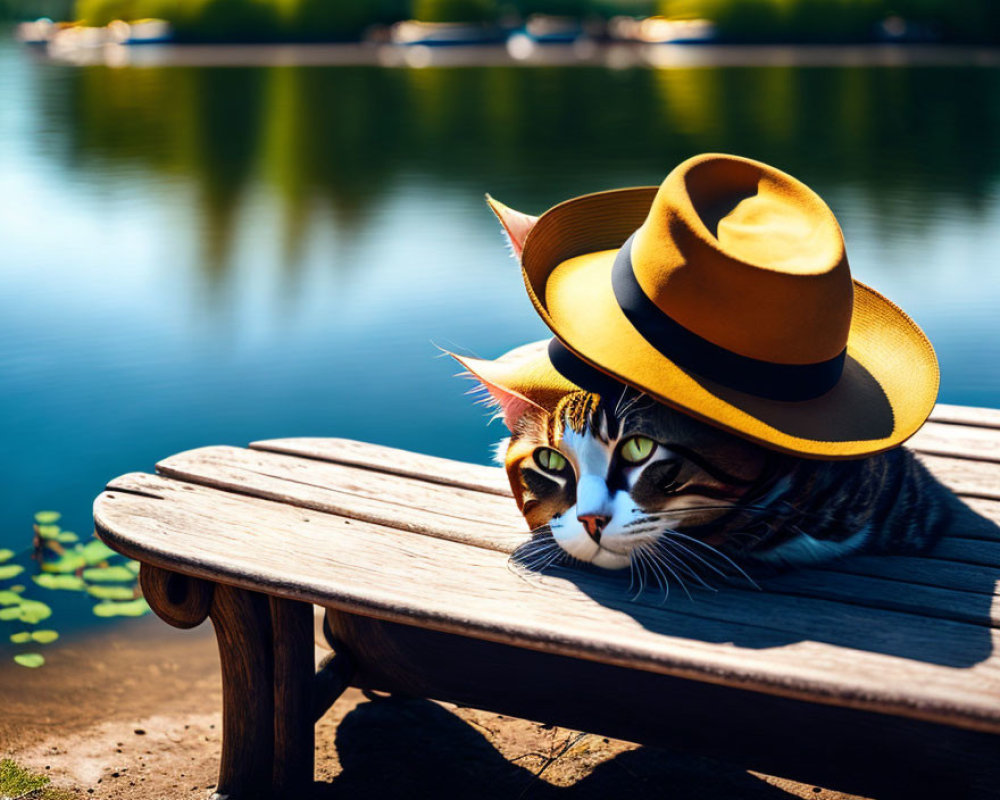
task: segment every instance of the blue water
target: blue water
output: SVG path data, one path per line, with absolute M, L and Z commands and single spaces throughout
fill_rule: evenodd
M 373 68 L 82 68 L 53 65 L 7 42 L 0 49 L 0 547 L 23 548 L 30 540 L 32 513 L 45 507 L 63 511 L 65 527 L 89 534 L 91 502 L 109 479 L 186 448 L 286 436 L 346 436 L 480 462 L 502 431 L 471 403 L 452 363 L 437 356 L 436 344 L 488 356 L 545 335 L 482 196 L 484 191 L 534 214 L 566 197 L 609 187 L 659 182 L 675 163 L 700 150 L 723 150 L 765 159 L 807 181 L 830 203 L 842 223 L 854 274 L 903 306 L 930 335 L 942 366 L 942 402 L 1000 406 L 1000 70 L 981 68 L 751 68 L 648 70 L 486 68 L 399 70 Z

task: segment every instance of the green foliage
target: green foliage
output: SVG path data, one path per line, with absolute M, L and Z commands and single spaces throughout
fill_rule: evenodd
M 30 576 L 34 586 L 44 590 L 68 590 L 101 601 L 90 607 L 97 617 L 140 616 L 149 611 L 149 606 L 141 596 L 137 580 L 140 562 L 124 558 L 96 538 L 81 544 L 74 533 L 60 530 L 58 512 L 38 512 L 33 527 L 33 557 L 39 564 L 39 573 Z M 24 595 L 25 585 L 0 586 L 0 622 L 34 626 L 52 616 L 53 610 L 48 604 Z M 59 631 L 52 629 L 15 631 L 7 636 L 12 644 L 50 644 L 59 638 Z M 13 656 L 18 663 L 28 667 L 42 666 L 46 661 L 38 653 L 20 653 Z M 24 564 L 11 563 L 0 566 L 0 580 L 7 580 L 25 571 Z M 17 556 L 12 550 L 0 551 L 0 562 L 9 561 Z
M 85 581 L 98 583 L 113 582 L 133 582 L 136 576 L 128 569 L 125 566 L 117 565 L 116 566 L 100 567 L 94 567 L 83 570 L 82 577 Z
M 515 0 L 501 4 L 524 17 L 536 13 L 575 17 L 661 14 L 673 17 L 711 19 L 724 39 L 743 41 L 840 41 L 867 40 L 876 36 L 879 24 L 889 16 L 898 16 L 918 25 L 929 34 L 960 41 L 997 41 L 1000 37 L 1000 3 L 989 0 Z M 223 41 L 298 40 L 331 40 L 359 38 L 370 24 L 384 24 L 411 17 L 428 22 L 488 22 L 498 18 L 500 4 L 495 0 L 253 0 L 76 0 L 75 16 L 90 25 L 104 25 L 114 19 L 163 18 L 172 23 L 179 39 Z M 43 525 L 56 520 L 38 519 Z
M 408 16 L 409 0 L 255 0 L 76 0 L 76 17 L 91 25 L 104 25 L 114 19 L 160 18 L 171 22 L 179 39 L 193 41 L 334 40 L 359 38 L 365 29 L 372 24 L 392 22 Z
M 21 599 L 20 595 L 16 592 L 8 589 L 9 590 L 0 590 L 0 606 L 7 606 L 20 603 Z
M 425 22 L 485 22 L 495 19 L 497 12 L 496 3 L 492 0 L 414 0 L 413 7 L 413 18 Z
M 689 18 L 705 18 L 716 22 L 721 38 L 744 41 L 828 41 L 833 42 L 872 39 L 883 20 L 895 16 L 919 26 L 926 35 L 961 41 L 997 41 L 1000 37 L 1000 3 L 983 0 L 659 0 L 658 12 L 666 16 Z
M 30 668 L 37 668 L 43 666 L 45 663 L 45 658 L 41 654 L 35 653 L 22 653 L 14 655 L 14 661 L 22 666 Z
M 86 583 L 81 577 L 71 574 L 61 574 L 43 573 L 39 575 L 32 576 L 32 580 L 38 585 L 43 588 L 57 590 L 57 589 L 75 591 L 80 591 L 86 588 Z
M 112 585 L 113 586 L 93 586 L 87 587 L 87 592 L 90 596 L 105 600 L 127 600 L 134 599 L 135 595 L 134 589 L 131 587 Z
M 148 612 L 150 609 L 144 598 L 139 598 L 134 600 L 125 602 L 103 602 L 98 604 L 93 607 L 93 613 L 99 617 L 110 617 L 119 616 L 136 617 L 141 616 Z
M 27 797 L 47 786 L 51 780 L 45 775 L 34 775 L 18 765 L 11 759 L 6 758 L 0 761 L 0 797 L 9 798 L 22 798 Z
M 16 605 L 6 606 L 0 609 L 0 621 L 9 621 L 18 620 L 24 623 L 33 625 L 50 617 L 52 613 L 51 607 L 40 601 L 28 599 L 23 599 Z

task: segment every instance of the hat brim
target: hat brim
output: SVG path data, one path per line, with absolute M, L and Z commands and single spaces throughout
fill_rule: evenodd
M 937 395 L 939 375 L 935 352 L 922 332 L 898 307 L 870 288 L 855 281 L 853 314 L 843 375 L 831 390 L 813 400 L 794 402 L 770 400 L 734 390 L 680 368 L 651 345 L 630 323 L 614 298 L 611 275 L 617 249 L 643 221 L 656 190 L 655 186 L 589 195 L 560 204 L 542 216 L 526 240 L 522 263 L 529 293 L 540 315 L 560 341 L 579 357 L 613 377 L 685 413 L 770 448 L 811 458 L 834 459 L 858 458 L 898 446 L 918 430 L 932 410 Z

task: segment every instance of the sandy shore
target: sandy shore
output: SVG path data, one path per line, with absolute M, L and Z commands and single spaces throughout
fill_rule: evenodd
M 386 699 L 371 702 L 352 689 L 331 708 L 317 727 L 315 798 L 538 798 L 671 798 L 675 800 L 780 800 L 794 797 L 848 800 L 848 795 L 752 773 L 722 763 L 485 712 L 427 701 Z M 127 622 L 87 639 L 62 643 L 47 650 L 48 665 L 34 671 L 13 665 L 0 667 L 0 754 L 51 778 L 54 786 L 86 798 L 206 798 L 214 787 L 220 746 L 221 690 L 214 639 L 209 625 L 192 631 L 175 631 L 152 617 Z

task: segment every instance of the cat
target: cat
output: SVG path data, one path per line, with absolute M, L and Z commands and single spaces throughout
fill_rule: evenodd
M 498 406 L 511 435 L 499 446 L 496 459 L 504 465 L 516 502 L 534 535 L 514 556 L 519 563 L 539 569 L 558 563 L 584 563 L 612 570 L 630 568 L 654 583 L 705 583 L 713 575 L 747 574 L 743 568 L 753 564 L 776 569 L 817 565 L 855 553 L 921 553 L 931 548 L 950 523 L 953 495 L 903 446 L 861 459 L 829 461 L 802 458 L 768 449 L 701 422 L 625 386 L 615 398 L 583 390 L 566 392 L 549 411 L 532 403 L 512 402 L 504 387 L 483 382 L 490 401 Z

